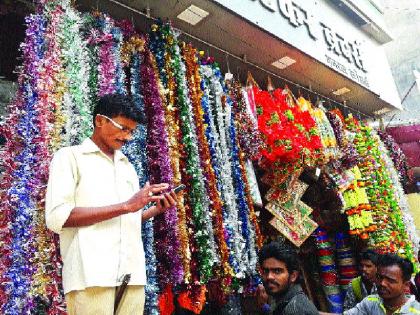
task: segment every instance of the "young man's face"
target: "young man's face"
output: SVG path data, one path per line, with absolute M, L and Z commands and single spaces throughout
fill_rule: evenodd
M 394 265 L 390 266 L 379 266 L 377 275 L 378 281 L 378 293 L 384 300 L 388 300 L 399 296 L 405 293 L 408 288 L 408 281 L 404 281 L 402 271 L 398 265 Z
M 137 126 L 137 122 L 125 117 L 120 115 L 115 117 L 109 117 L 98 114 L 95 119 L 95 128 L 100 136 L 102 144 L 107 147 L 108 150 L 112 152 L 119 149 L 129 140 L 130 140 Z
M 285 293 L 289 289 L 290 285 L 296 281 L 298 274 L 297 270 L 290 273 L 288 271 L 285 263 L 274 258 L 267 258 L 262 264 L 261 269 L 261 273 L 264 286 L 268 294 L 273 295 L 273 296 Z
M 377 267 L 376 266 L 371 260 L 366 260 L 364 259 L 360 261 L 360 270 L 362 274 L 361 275 L 364 281 L 365 280 L 366 280 L 372 283 L 376 282 Z

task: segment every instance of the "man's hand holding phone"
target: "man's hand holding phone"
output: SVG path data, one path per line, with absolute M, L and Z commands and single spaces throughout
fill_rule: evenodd
M 150 218 L 160 214 L 164 212 L 168 209 L 174 206 L 176 206 L 178 200 L 176 195 L 187 187 L 183 184 L 182 184 L 180 185 L 179 185 L 169 192 L 163 193 L 155 197 L 159 197 L 159 200 L 155 201 L 153 201 L 154 205 L 153 204 L 150 208 L 143 212 L 142 217 L 143 220 L 146 220 Z

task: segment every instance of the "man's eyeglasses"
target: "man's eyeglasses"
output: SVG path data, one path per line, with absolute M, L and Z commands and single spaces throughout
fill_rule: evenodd
M 133 135 L 135 131 L 135 129 L 130 129 L 126 127 L 125 127 L 118 123 L 114 121 L 114 120 L 107 116 L 101 114 L 97 114 L 97 115 L 105 118 L 113 124 L 113 126 L 125 133 L 131 135 Z

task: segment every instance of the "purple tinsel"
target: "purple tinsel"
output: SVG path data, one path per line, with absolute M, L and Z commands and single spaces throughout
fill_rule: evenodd
M 168 135 L 165 126 L 165 118 L 163 106 L 159 92 L 157 79 L 152 62 L 153 56 L 146 50 L 144 64 L 141 70 L 145 111 L 148 121 L 148 140 L 147 147 L 149 162 L 149 171 L 151 183 L 157 183 L 162 182 L 172 184 L 173 172 L 170 163 L 168 141 Z M 161 216 L 154 219 L 155 226 L 156 254 L 159 262 L 158 267 L 159 282 L 163 285 L 170 283 L 181 283 L 183 279 L 183 269 L 179 252 L 180 245 L 177 230 L 177 214 L 176 207 L 172 207 Z

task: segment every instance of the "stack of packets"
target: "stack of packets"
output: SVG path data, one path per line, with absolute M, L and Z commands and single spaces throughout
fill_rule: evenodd
M 300 173 L 296 173 L 287 178 L 280 186 L 272 186 L 265 196 L 268 202 L 268 204 L 264 207 L 274 216 L 269 223 L 296 246 L 300 247 L 303 243 L 319 225 L 309 217 L 313 210 L 300 200 L 306 190 L 308 185 L 298 180 Z

